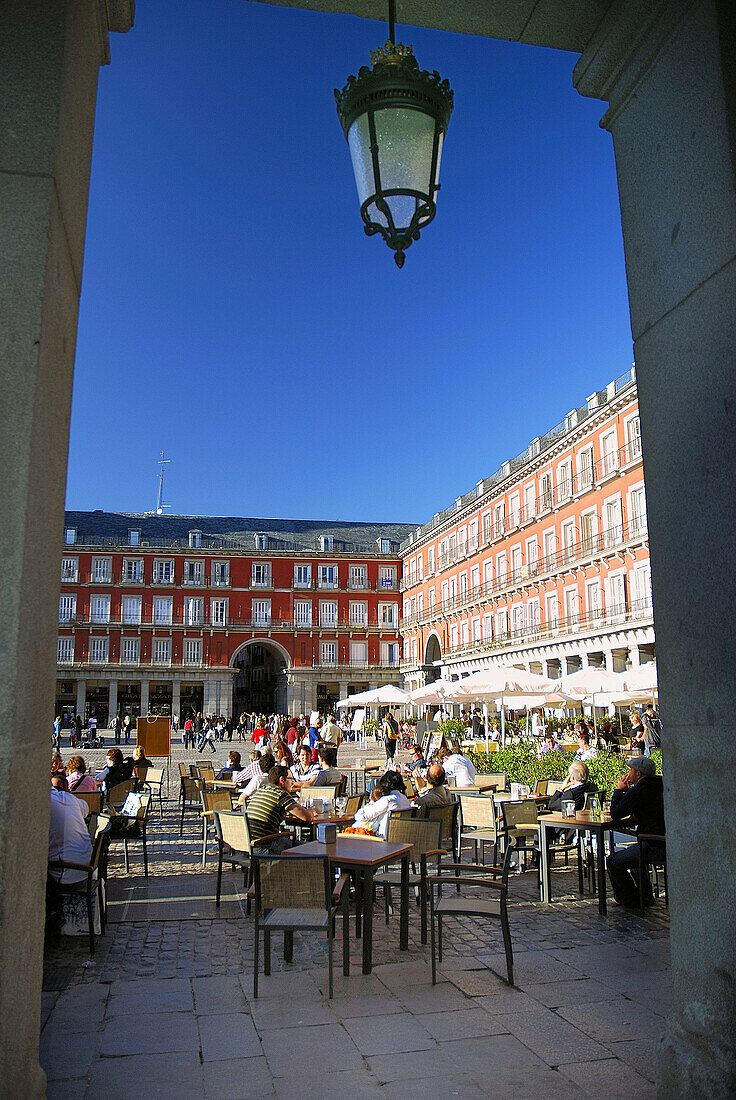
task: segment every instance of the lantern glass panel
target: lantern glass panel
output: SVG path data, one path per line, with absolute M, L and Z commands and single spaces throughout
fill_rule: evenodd
M 370 145 L 368 118 L 366 113 L 357 118 L 350 128 L 348 135 L 348 140 L 360 204 L 362 206 L 366 199 L 375 193 L 375 185 Z

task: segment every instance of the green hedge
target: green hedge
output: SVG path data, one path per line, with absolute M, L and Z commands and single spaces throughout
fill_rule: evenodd
M 562 750 L 549 753 L 540 758 L 525 745 L 516 745 L 495 753 L 487 754 L 483 752 L 468 754 L 479 774 L 506 772 L 508 782 L 519 782 L 533 787 L 538 779 L 562 780 L 566 775 L 574 754 Z M 609 799 L 619 777 L 628 773 L 627 756 L 602 752 L 597 758 L 587 762 L 592 781 L 601 789 L 605 789 Z M 660 774 L 662 769 L 661 752 L 653 752 L 652 757 Z

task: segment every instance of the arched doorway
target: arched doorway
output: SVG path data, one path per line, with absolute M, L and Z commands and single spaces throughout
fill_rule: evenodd
M 287 686 L 286 673 L 291 661 L 287 652 L 280 644 L 268 639 L 254 639 L 245 643 L 233 656 L 231 664 L 237 671 L 233 681 L 233 694 L 232 715 L 239 715 L 244 712 L 265 714 L 286 712 Z
M 434 662 L 439 662 L 442 656 L 440 640 L 436 634 L 432 632 L 427 641 L 425 652 L 424 666 L 425 684 L 431 684 L 442 676 L 439 666 Z

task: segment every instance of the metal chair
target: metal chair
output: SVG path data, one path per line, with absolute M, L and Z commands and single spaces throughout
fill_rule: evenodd
M 181 807 L 180 836 L 183 836 L 183 828 L 185 813 L 187 809 L 198 809 L 201 805 L 200 793 L 201 789 L 201 780 L 196 779 L 185 776 L 181 777 Z
M 478 864 L 478 849 L 480 844 L 481 863 L 485 864 L 485 845 L 491 843 L 494 847 L 493 863 L 497 863 L 495 849 L 498 843 L 495 808 L 492 798 L 460 794 L 462 824 L 460 830 L 460 853 L 462 854 L 462 840 L 468 840 L 473 844 L 474 850 L 473 862 Z
M 102 813 L 103 795 L 101 791 L 73 791 L 72 794 L 81 801 L 85 802 L 87 806 L 87 811 L 84 819 L 88 819 L 91 814 L 98 814 Z
M 343 929 L 343 975 L 349 976 L 349 940 L 348 875 L 342 874 L 335 884 L 329 857 L 281 856 L 261 856 L 254 853 L 252 859 L 254 874 L 255 914 L 254 998 L 258 998 L 258 984 L 260 933 L 263 932 L 264 958 L 264 976 L 270 976 L 270 942 L 272 931 L 284 931 L 284 960 L 291 963 L 293 956 L 293 931 L 326 932 L 328 946 L 329 998 L 333 997 L 333 957 L 334 923 L 338 908 L 342 907 Z
M 233 869 L 237 866 L 243 870 L 244 886 L 247 895 L 246 912 L 250 914 L 251 900 L 248 893 L 252 883 L 252 867 L 251 863 L 252 845 L 247 817 L 240 811 L 213 809 L 213 815 L 218 844 L 218 865 L 216 895 L 216 908 L 220 909 L 221 897 L 221 886 L 223 862 L 230 862 Z
M 159 805 L 159 812 L 163 817 L 163 801 L 162 792 L 164 772 L 164 768 L 148 767 L 144 782 L 144 787 L 154 798 L 158 797 Z
M 150 793 L 144 792 L 137 796 L 140 800 L 138 808 L 135 814 L 116 814 L 111 821 L 111 830 L 110 837 L 111 841 L 122 840 L 124 848 L 124 863 L 126 875 L 129 871 L 129 842 L 141 841 L 144 865 L 144 876 L 148 878 L 148 861 L 146 831 L 151 798 Z
M 507 775 L 505 771 L 500 773 L 481 774 L 480 778 L 484 784 L 487 783 L 495 790 L 500 791 L 505 791 L 507 788 Z
M 659 866 L 663 868 L 664 891 L 665 902 L 668 906 L 668 888 L 666 850 L 666 837 L 658 834 L 636 833 L 638 856 L 639 903 L 641 916 L 645 916 L 644 882 L 650 866 L 655 867 L 655 877 Z
M 457 860 L 459 856 L 459 838 L 458 819 L 460 807 L 460 801 L 455 801 L 445 805 L 430 807 L 424 810 L 423 816 L 430 820 L 438 820 L 442 822 L 442 829 L 440 846 L 453 854 L 453 858 Z M 421 801 L 418 813 L 422 814 Z
M 427 898 L 428 894 L 427 861 L 428 857 L 437 856 L 438 870 L 440 858 L 448 853 L 439 845 L 443 823 L 439 820 L 421 819 L 406 817 L 400 812 L 390 814 L 386 838 L 389 843 L 412 843 L 411 862 L 414 869 L 409 876 L 409 885 L 419 889 L 421 943 L 427 944 Z M 382 886 L 384 891 L 385 921 L 388 926 L 391 906 L 391 890 L 393 886 L 401 887 L 401 875 L 399 871 L 386 870 L 374 875 L 374 886 Z M 417 860 L 419 864 L 419 872 L 415 871 Z
M 134 789 L 136 780 L 133 778 L 120 782 L 110 789 L 107 794 L 107 802 L 117 813 L 121 809 L 127 797 Z
M 513 841 L 517 844 L 520 860 L 523 856 L 525 869 L 528 854 L 539 849 L 539 820 L 537 804 L 530 799 L 520 801 L 508 801 L 501 803 L 503 821 L 504 849 Z M 526 844 L 530 838 L 532 842 L 531 846 Z
M 92 855 L 88 864 L 77 863 L 72 861 L 60 860 L 49 861 L 48 868 L 61 871 L 61 876 L 56 884 L 58 892 L 63 895 L 85 896 L 86 900 L 91 954 L 95 953 L 95 942 L 93 896 L 96 892 L 97 898 L 101 932 L 105 930 L 105 914 L 100 865 L 110 838 L 111 819 L 105 818 L 105 824 L 98 830 L 93 844 Z M 74 870 L 84 872 L 85 877 L 77 882 L 63 882 L 63 874 L 65 870 Z
M 232 808 L 231 793 L 227 790 L 217 790 L 209 791 L 202 789 L 200 793 L 202 809 L 201 813 L 203 829 L 202 844 L 202 867 L 206 866 L 206 855 L 207 841 L 210 827 L 214 827 L 213 815 L 216 810 L 230 812 Z
M 515 848 L 514 842 L 510 841 L 507 845 L 502 866 L 482 866 L 467 864 L 441 864 L 438 874 L 428 876 L 430 895 L 432 969 L 432 985 L 436 984 L 437 978 L 436 970 L 437 961 L 442 962 L 442 937 L 444 920 L 464 917 L 483 918 L 500 921 L 506 958 L 508 984 L 513 986 L 513 955 L 507 911 L 508 880 L 512 854 Z M 481 889 L 497 893 L 497 897 L 490 898 L 442 893 L 442 886 L 454 886 L 475 890 Z M 459 870 L 461 877 L 455 877 Z

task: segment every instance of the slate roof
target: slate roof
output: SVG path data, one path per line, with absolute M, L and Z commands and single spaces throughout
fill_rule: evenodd
M 391 539 L 393 551 L 416 525 L 403 523 L 374 523 L 343 521 L 178 515 L 95 511 L 66 511 L 65 526 L 77 529 L 76 545 L 129 545 L 129 533 L 131 529 L 141 530 L 141 546 L 188 546 L 189 532 L 193 530 L 202 531 L 202 548 L 238 548 L 249 551 L 255 550 L 255 534 L 268 536 L 267 550 L 318 552 L 320 536 L 333 536 L 335 551 L 378 553 L 377 539 Z

